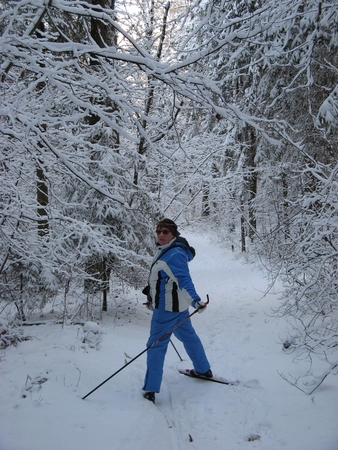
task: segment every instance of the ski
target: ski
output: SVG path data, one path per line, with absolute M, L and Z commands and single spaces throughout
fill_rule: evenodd
M 178 372 L 191 378 L 192 378 L 204 380 L 218 383 L 222 384 L 231 385 L 238 385 L 239 383 L 239 381 L 230 381 L 223 378 L 212 376 L 214 377 L 208 378 L 203 376 L 199 376 L 191 375 L 190 370 L 191 369 L 179 369 Z

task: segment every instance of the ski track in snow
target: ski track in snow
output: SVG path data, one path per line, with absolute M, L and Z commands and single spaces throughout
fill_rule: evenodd
M 197 290 L 203 300 L 208 293 L 211 302 L 205 312 L 193 316 L 192 321 L 204 345 L 215 375 L 241 382 L 236 386 L 228 386 L 190 378 L 178 373 L 178 369 L 192 368 L 181 343 L 173 337 L 173 341 L 184 361 L 180 360 L 169 343 L 161 392 L 156 397 L 156 405 L 144 399 L 141 390 L 145 369 L 145 354 L 136 360 L 86 399 L 81 398 L 125 363 L 125 354 L 133 358 L 145 348 L 148 336 L 151 313 L 142 306 L 143 296 L 139 293 L 132 294 L 130 304 L 115 311 L 113 303 L 103 321 L 103 339 L 99 350 L 84 346 L 81 340 L 81 327 L 67 326 L 62 329 L 59 325 L 32 327 L 24 330 L 35 338 L 0 351 L 0 396 L 3 412 L 0 424 L 0 450 L 134 450 L 206 450 L 338 450 L 338 436 L 336 421 L 338 409 L 337 377 L 329 377 L 323 387 L 310 398 L 283 381 L 276 371 L 286 372 L 294 369 L 291 358 L 282 353 L 280 337 L 285 335 L 286 323 L 268 316 L 270 306 L 276 304 L 277 299 L 272 293 L 262 298 L 267 281 L 258 269 L 242 262 L 206 236 L 183 233 L 198 253 L 189 267 Z M 39 385 L 36 377 L 46 377 L 47 381 Z M 28 394 L 22 399 L 22 391 Z

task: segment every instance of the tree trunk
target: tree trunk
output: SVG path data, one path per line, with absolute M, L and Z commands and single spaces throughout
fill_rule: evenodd
M 258 181 L 256 169 L 256 162 L 255 162 L 257 146 L 255 131 L 250 125 L 246 125 L 238 137 L 239 141 L 243 144 L 243 151 L 245 155 L 245 167 L 243 168 L 245 173 L 243 180 L 242 210 L 244 215 L 244 200 L 247 204 L 248 217 L 247 219 L 248 227 L 248 235 L 252 243 L 253 240 L 256 233 L 257 224 L 256 219 L 256 210 L 255 201 L 257 194 L 257 181 Z M 241 227 L 242 239 L 242 247 L 243 245 L 243 231 L 244 223 Z M 242 216 L 243 220 L 246 216 Z
M 38 206 L 37 211 L 39 217 L 38 224 L 38 234 L 43 237 L 47 235 L 49 231 L 49 225 L 47 212 L 46 208 L 48 204 L 48 188 L 45 175 L 43 169 L 39 166 L 36 171 L 37 179 L 37 202 Z
M 245 225 L 244 208 L 242 203 L 241 225 L 241 250 L 242 252 L 246 252 L 246 238 Z
M 159 61 L 162 55 L 163 43 L 166 35 L 166 31 L 168 15 L 170 7 L 170 3 L 168 2 L 165 7 L 163 18 L 162 27 L 158 46 L 156 56 L 157 61 Z M 145 103 L 145 111 L 144 117 L 148 116 L 151 110 L 153 104 L 154 98 L 154 88 L 155 88 L 152 76 L 148 76 L 148 88 L 147 97 Z M 148 28 L 147 36 L 150 42 L 153 32 L 154 8 L 154 3 L 152 0 L 151 4 L 150 15 L 151 24 Z M 146 140 L 144 136 L 140 136 L 140 139 L 138 147 L 138 154 L 143 155 L 147 149 Z M 136 164 L 134 171 L 134 179 L 133 181 L 135 186 L 138 185 L 139 174 L 139 170 Z M 146 130 L 148 123 L 145 118 L 142 122 L 142 128 Z
M 109 291 L 109 284 L 110 272 L 111 271 L 107 270 L 106 262 L 104 259 L 102 262 L 102 276 L 101 274 L 103 289 L 103 294 L 102 311 L 107 311 L 108 307 L 107 302 L 107 294 Z
M 202 204 L 202 216 L 205 217 L 209 216 L 210 215 L 209 196 L 209 188 L 208 184 L 205 184 L 203 189 Z
M 248 147 L 247 170 L 248 170 L 247 183 L 248 198 L 249 224 L 249 236 L 251 243 L 254 239 L 257 225 L 256 220 L 256 212 L 255 201 L 257 194 L 257 176 L 255 159 L 256 155 L 256 147 L 257 149 L 255 130 L 251 128 L 247 128 L 247 134 L 248 138 L 247 143 Z

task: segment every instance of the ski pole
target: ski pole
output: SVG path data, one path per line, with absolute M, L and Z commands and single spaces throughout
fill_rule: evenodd
M 183 360 L 174 344 L 172 340 L 170 338 L 170 342 L 172 345 L 180 360 L 183 361 Z
M 85 399 L 104 384 L 116 375 L 133 362 L 155 345 L 169 335 L 176 329 L 190 318 L 196 313 L 198 312 L 198 309 L 194 311 L 180 322 L 164 334 L 153 343 L 149 346 L 145 348 L 145 349 L 132 359 L 126 364 L 119 369 L 95 388 L 83 397 L 82 396 L 83 401 Z M 207 300 L 206 304 L 210 303 L 209 302 L 209 298 L 207 294 Z

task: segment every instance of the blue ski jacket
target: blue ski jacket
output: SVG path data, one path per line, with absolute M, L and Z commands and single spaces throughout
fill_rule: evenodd
M 201 299 L 196 292 L 189 270 L 188 263 L 195 257 L 195 251 L 183 237 L 177 237 L 164 246 L 159 246 L 151 267 L 149 279 L 149 294 L 154 308 L 175 312 L 181 312 L 187 309 L 191 306 L 195 307 L 195 303 Z

